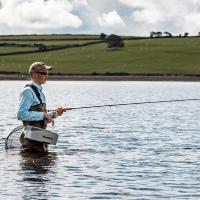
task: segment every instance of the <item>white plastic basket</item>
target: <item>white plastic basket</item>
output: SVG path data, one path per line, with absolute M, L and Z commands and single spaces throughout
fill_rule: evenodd
M 31 139 L 32 140 L 46 143 L 56 145 L 58 138 L 59 135 L 57 133 L 47 130 L 40 128 L 27 125 L 24 130 L 25 136 L 25 138 Z

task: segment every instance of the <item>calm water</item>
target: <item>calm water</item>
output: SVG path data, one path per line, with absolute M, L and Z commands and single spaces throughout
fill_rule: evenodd
M 1 137 L 0 148 L 1 152 L 0 157 L 0 199 L 73 199 L 77 200 L 88 199 L 190 199 L 200 199 L 200 101 L 190 102 L 179 102 L 149 105 L 141 105 L 69 111 L 61 117 L 56 119 L 56 126 L 48 128 L 59 133 L 59 140 L 56 146 L 51 146 L 49 154 L 44 156 L 22 154 L 18 149 L 4 150 L 4 139 L 13 128 L 22 124 L 14 118 L 17 110 L 19 92 L 26 82 L 20 81 L 6 82 L 0 81 L 0 106 L 1 118 L 0 123 Z M 132 102 L 193 98 L 200 98 L 200 83 L 152 82 L 48 82 L 45 87 L 48 100 L 49 110 L 58 106 L 70 107 Z

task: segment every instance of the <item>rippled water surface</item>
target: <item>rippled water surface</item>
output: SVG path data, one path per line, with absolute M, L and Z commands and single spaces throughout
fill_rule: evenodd
M 4 149 L 4 139 L 12 129 L 22 124 L 15 118 L 18 105 L 18 99 L 19 93 L 26 83 L 22 81 L 0 81 L 0 104 L 1 118 L 0 122 L 1 138 L 0 147 L 1 151 L 0 158 L 0 199 L 83 199 L 196 199 L 200 199 L 200 101 L 181 102 L 124 106 L 69 111 L 61 117 L 56 119 L 56 126 L 48 128 L 59 133 L 58 145 L 50 147 L 48 155 L 38 155 L 24 154 L 18 149 Z M 62 82 L 56 81 L 47 83 L 44 87 L 48 101 L 48 108 L 51 109 L 60 106 L 71 107 L 134 102 L 192 98 L 200 98 L 200 83 L 168 82 Z

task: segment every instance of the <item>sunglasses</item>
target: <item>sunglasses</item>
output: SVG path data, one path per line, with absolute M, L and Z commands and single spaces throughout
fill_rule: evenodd
M 47 75 L 49 73 L 45 72 L 34 72 L 42 75 Z

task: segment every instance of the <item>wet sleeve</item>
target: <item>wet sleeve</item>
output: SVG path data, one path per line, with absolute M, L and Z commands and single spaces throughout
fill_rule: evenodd
M 27 121 L 38 121 L 43 120 L 44 116 L 44 113 L 42 112 L 33 111 L 29 111 L 30 107 L 33 105 L 34 101 L 34 97 L 32 92 L 31 89 L 27 88 L 28 89 L 24 89 L 20 95 L 20 99 L 19 108 L 17 114 L 17 118 L 18 120 Z

